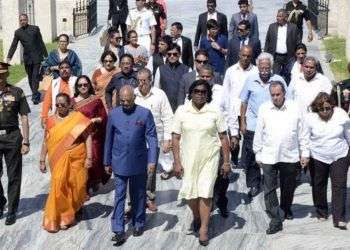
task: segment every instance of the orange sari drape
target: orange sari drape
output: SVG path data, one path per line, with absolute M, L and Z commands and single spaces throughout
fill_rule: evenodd
M 87 170 L 84 165 L 86 157 L 86 146 L 84 140 L 80 140 L 80 136 L 88 127 L 91 123 L 89 119 L 79 112 L 73 112 L 58 123 L 53 122 L 53 119 L 49 119 L 48 125 L 50 124 L 47 132 L 46 143 L 48 150 L 48 155 L 51 173 L 51 185 L 50 190 L 45 207 L 43 223 L 43 228 L 48 231 L 55 232 L 59 230 L 61 226 L 67 226 L 72 225 L 75 221 L 75 214 L 82 206 L 86 196 L 86 192 Z

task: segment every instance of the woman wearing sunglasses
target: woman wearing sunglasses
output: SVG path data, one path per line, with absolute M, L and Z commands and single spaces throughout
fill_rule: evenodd
M 179 107 L 176 112 L 173 123 L 172 142 L 173 142 L 174 168 L 175 175 L 179 177 L 183 175 L 181 188 L 179 192 L 178 199 L 185 199 L 193 214 L 193 232 L 199 232 L 199 244 L 205 246 L 209 244 L 208 229 L 212 203 L 215 182 L 217 177 L 220 154 L 220 146 L 222 146 L 223 158 L 223 162 L 221 172 L 225 179 L 231 170 L 231 166 L 229 154 L 229 143 L 227 133 L 227 125 L 220 112 L 214 105 L 209 104 L 212 100 L 212 90 L 210 84 L 204 80 L 196 80 L 191 85 L 189 91 L 189 102 Z
M 89 131 L 91 120 L 79 112 L 71 112 L 71 101 L 70 96 L 64 93 L 59 93 L 56 97 L 56 113 L 48 118 L 40 158 L 40 170 L 43 174 L 47 171 L 45 161 L 47 154 L 49 162 L 51 175 L 51 184 L 44 211 L 43 228 L 49 232 L 54 233 L 60 230 L 64 230 L 76 223 L 76 214 L 80 209 L 85 201 L 86 193 L 87 169 L 92 166 L 91 137 Z
M 92 165 L 89 171 L 87 186 L 87 190 L 97 191 L 99 183 L 106 184 L 109 179 L 110 175 L 107 175 L 104 170 L 103 161 L 103 148 L 105 137 L 105 132 L 107 115 L 102 101 L 98 96 L 94 94 L 94 90 L 92 86 L 91 82 L 88 76 L 82 74 L 77 80 L 75 85 L 74 104 L 73 106 L 75 110 L 80 112 L 90 119 L 93 123 L 91 127 L 92 139 Z
M 349 146 L 350 140 L 350 119 L 346 112 L 340 108 L 336 107 L 334 102 L 328 94 L 324 92 L 320 92 L 312 103 L 311 108 L 312 112 L 306 115 L 306 125 L 310 133 L 310 147 L 311 155 L 310 170 L 312 189 L 313 200 L 316 210 L 317 218 L 321 221 L 328 219 L 327 189 L 328 177 L 330 176 L 331 181 L 332 201 L 333 226 L 346 231 L 346 196 L 347 174 L 350 162 Z

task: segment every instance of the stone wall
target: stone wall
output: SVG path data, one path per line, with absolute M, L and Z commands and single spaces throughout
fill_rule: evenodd
M 350 61 L 350 15 L 349 17 L 350 9 L 350 1 L 348 0 L 329 0 L 329 12 L 328 25 L 329 29 L 328 32 L 331 36 L 332 35 L 341 37 L 346 38 L 346 54 L 349 61 Z

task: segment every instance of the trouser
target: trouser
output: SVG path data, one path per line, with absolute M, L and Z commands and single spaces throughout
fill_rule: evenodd
M 130 176 L 125 176 L 115 175 L 116 188 L 115 193 L 115 204 L 113 214 L 111 220 L 112 227 L 112 231 L 116 233 L 124 233 L 125 229 L 124 212 L 127 189 L 127 185 L 129 181 L 130 196 L 132 209 L 132 224 L 135 229 L 142 229 L 144 225 L 145 221 L 146 190 L 147 173 L 143 174 L 136 175 Z
M 279 173 L 280 186 L 281 194 L 281 203 L 280 208 L 286 212 L 290 210 L 292 203 L 294 195 L 296 184 L 295 178 L 296 172 L 296 167 L 298 163 L 277 163 L 272 165 L 268 164 L 263 164 L 262 166 L 264 177 L 264 198 L 266 209 L 267 214 L 271 220 L 270 225 L 278 225 L 282 223 L 281 217 L 279 213 L 279 203 L 276 190 L 278 186 L 278 171 Z
M 28 80 L 32 93 L 32 100 L 38 100 L 39 96 L 40 98 L 40 94 L 38 91 L 40 79 L 40 63 L 35 63 L 37 64 L 25 64 L 25 70 L 27 74 L 28 78 Z
M 3 173 L 3 163 L 2 159 L 4 155 L 4 157 L 7 169 L 8 183 L 8 213 L 13 214 L 17 212 L 20 196 L 21 181 L 22 169 L 22 160 L 21 147 L 23 138 L 19 129 L 16 130 L 4 135 L 0 135 L 0 177 Z M 0 179 L 0 208 L 3 208 L 7 201 L 4 195 L 4 191 Z
M 217 207 L 220 209 L 227 209 L 228 199 L 226 195 L 228 187 L 229 187 L 229 179 L 228 177 L 224 178 L 220 171 L 222 167 L 223 161 L 223 157 L 221 152 L 220 157 L 218 170 L 218 174 L 214 187 L 214 196 L 216 203 Z
M 331 200 L 332 206 L 333 222 L 336 223 L 340 221 L 345 221 L 346 209 L 346 202 L 347 174 L 350 162 L 350 150 L 347 156 L 339 159 L 331 164 L 327 164 L 312 158 L 312 164 L 310 164 L 310 170 L 312 190 L 313 202 L 316 209 L 317 217 L 328 218 L 327 192 L 328 176 L 330 176 L 331 182 L 331 189 L 332 195 Z
M 280 75 L 284 70 L 288 62 L 288 55 L 286 54 L 281 54 L 275 53 L 274 55 L 273 72 L 275 74 L 276 74 Z
M 303 29 L 301 28 L 297 28 L 296 33 L 298 43 L 302 43 L 303 33 Z
M 150 50 L 151 42 L 151 38 L 149 34 L 144 34 L 146 35 L 139 35 L 138 38 L 138 44 L 143 46 L 147 49 L 149 57 L 151 54 Z
M 113 28 L 114 29 L 119 30 L 119 26 L 121 28 L 121 32 L 122 36 L 123 45 L 126 45 L 127 43 L 126 39 L 127 37 L 127 26 L 124 22 L 113 20 L 112 24 Z
M 254 187 L 258 187 L 260 186 L 261 176 L 260 169 L 258 165 L 255 160 L 255 155 L 253 151 L 253 144 L 254 132 L 252 131 L 246 131 L 246 132 L 243 137 L 244 137 L 243 141 L 241 162 L 242 166 L 245 170 L 246 176 L 246 183 L 247 187 L 251 188 Z
M 240 134 L 238 134 L 239 141 L 238 142 L 238 146 L 232 150 L 231 151 L 231 158 L 235 166 L 236 165 L 237 167 L 238 163 L 240 149 L 239 142 L 241 138 Z M 240 123 L 241 119 L 239 115 L 238 117 L 238 121 L 239 127 L 240 129 Z
M 156 170 L 153 172 L 148 172 L 147 177 L 147 183 L 146 187 L 147 193 L 147 198 L 152 201 L 154 201 L 156 197 L 156 175 L 157 171 Z M 157 158 L 156 167 L 157 169 L 159 154 L 159 147 L 158 149 Z

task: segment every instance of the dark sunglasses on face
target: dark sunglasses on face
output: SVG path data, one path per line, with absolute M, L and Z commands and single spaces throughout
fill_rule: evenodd
M 333 109 L 331 108 L 333 107 L 322 107 L 324 108 L 319 108 L 318 111 L 321 112 L 327 112 Z
M 84 87 L 88 87 L 90 85 L 87 83 L 83 83 L 81 84 L 77 84 L 78 88 Z
M 67 104 L 57 103 L 55 104 L 56 108 L 66 108 L 68 105 Z
M 194 94 L 202 95 L 206 95 L 207 94 L 207 90 L 203 90 L 195 89 L 193 91 Z
M 166 54 L 170 57 L 173 56 L 177 57 L 178 55 L 178 53 L 174 52 L 176 53 L 169 52 Z
M 208 62 L 208 60 L 202 60 L 196 59 L 195 61 L 199 64 L 207 64 Z
M 238 28 L 237 30 L 241 32 L 245 31 L 245 29 Z

